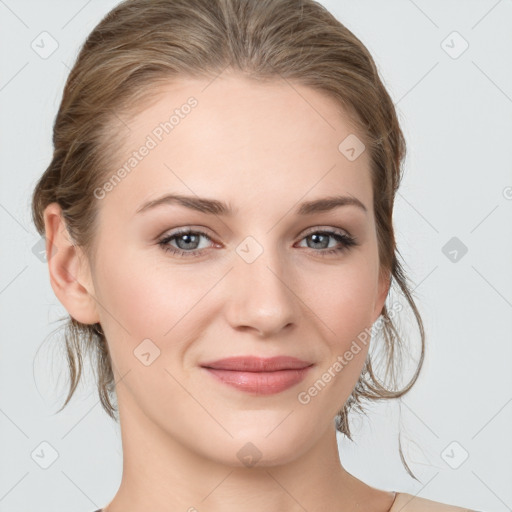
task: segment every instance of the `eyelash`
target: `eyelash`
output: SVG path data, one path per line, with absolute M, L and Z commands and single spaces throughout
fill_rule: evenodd
M 310 248 L 313 251 L 318 253 L 322 256 L 328 256 L 342 253 L 349 250 L 351 247 L 359 245 L 356 238 L 352 236 L 334 231 L 326 230 L 320 230 L 316 231 L 313 231 L 304 236 L 301 240 L 305 239 L 312 235 L 317 234 L 327 235 L 333 237 L 343 245 L 334 248 L 317 250 Z M 190 234 L 201 235 L 212 241 L 210 237 L 205 233 L 201 231 L 197 231 L 190 229 L 184 229 L 178 231 L 159 240 L 158 244 L 164 251 L 180 257 L 191 257 L 200 256 L 203 249 L 199 249 L 187 251 L 170 246 L 169 242 L 174 239 L 184 235 Z

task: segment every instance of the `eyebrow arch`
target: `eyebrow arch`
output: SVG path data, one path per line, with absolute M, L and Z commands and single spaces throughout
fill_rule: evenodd
M 235 212 L 229 205 L 221 201 L 205 198 L 175 194 L 167 194 L 159 198 L 147 202 L 137 209 L 136 213 L 142 213 L 163 204 L 177 204 L 204 213 L 218 215 L 232 216 Z M 352 196 L 335 195 L 310 201 L 304 202 L 295 210 L 295 214 L 303 216 L 332 210 L 338 207 L 350 205 L 355 206 L 367 213 L 367 208 L 360 200 Z
M 365 205 L 358 199 L 356 197 L 350 196 L 335 195 L 307 202 L 302 203 L 296 211 L 297 215 L 307 215 L 319 212 L 329 211 L 338 207 L 345 206 L 356 206 L 366 213 L 368 211 Z

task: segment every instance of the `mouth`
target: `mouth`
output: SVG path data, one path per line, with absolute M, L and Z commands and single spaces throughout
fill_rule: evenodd
M 270 358 L 249 357 L 234 357 L 201 364 L 201 367 L 220 382 L 245 392 L 258 395 L 266 395 L 278 393 L 296 385 L 304 379 L 308 371 L 314 364 L 294 357 L 282 356 Z

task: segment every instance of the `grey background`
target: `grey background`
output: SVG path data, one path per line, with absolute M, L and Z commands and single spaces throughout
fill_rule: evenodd
M 512 4 L 511 0 L 452 1 L 440 0 L 324 1 L 326 5 L 369 49 L 396 104 L 408 144 L 405 178 L 396 200 L 395 221 L 399 245 L 427 331 L 426 366 L 414 389 L 400 401 L 372 406 L 368 418 L 354 418 L 355 444 L 339 436 L 340 455 L 343 465 L 357 477 L 378 488 L 408 492 L 430 499 L 484 511 L 512 511 L 512 342 L 512 236 Z M 0 512 L 94 510 L 109 502 L 121 479 L 122 455 L 118 427 L 102 411 L 90 373 L 66 410 L 56 413 L 67 393 L 65 361 L 55 339 L 43 343 L 65 311 L 50 288 L 47 265 L 33 252 L 40 240 L 30 219 L 30 197 L 34 184 L 49 162 L 52 153 L 51 130 L 65 79 L 80 45 L 95 25 L 117 2 L 110 0 L 27 1 L 0 0 L 0 145 L 1 153 L 0 222 L 1 235 L 0 270 Z M 399 461 L 397 435 L 400 430 L 405 458 L 421 482 L 409 478 Z M 47 31 L 59 46 L 50 56 L 42 55 L 42 31 Z M 413 325 L 411 329 L 411 345 L 417 345 L 418 335 Z M 41 466 L 51 461 L 52 448 L 58 457 L 46 470 Z M 51 50 L 51 39 L 45 39 L 44 49 Z

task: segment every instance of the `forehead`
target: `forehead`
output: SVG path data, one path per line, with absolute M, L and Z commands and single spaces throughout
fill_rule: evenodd
M 236 75 L 222 75 L 214 79 L 181 79 L 158 87 L 150 103 L 127 122 L 126 134 L 121 145 L 116 170 L 124 165 L 126 177 L 108 194 L 112 201 L 123 201 L 127 209 L 134 209 L 143 201 L 170 191 L 221 198 L 233 204 L 253 199 L 260 204 L 263 197 L 280 203 L 297 202 L 305 195 L 310 198 L 331 193 L 347 193 L 357 196 L 371 210 L 372 197 L 368 151 L 364 151 L 355 159 L 347 158 L 346 145 L 361 144 L 350 120 L 336 101 L 323 93 L 302 85 L 279 79 L 268 82 L 259 82 Z

